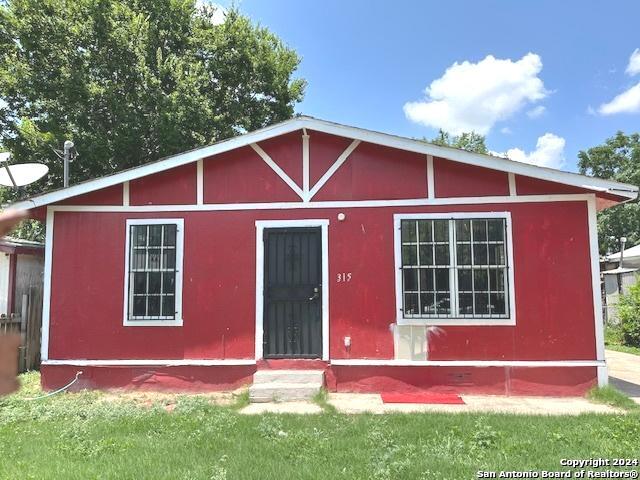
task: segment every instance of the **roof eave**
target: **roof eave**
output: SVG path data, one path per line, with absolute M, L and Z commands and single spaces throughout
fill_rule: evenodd
M 393 148 L 445 158 L 454 161 L 565 184 L 621 197 L 621 202 L 633 200 L 639 195 L 637 186 L 536 166 L 499 157 L 475 153 L 459 149 L 431 144 L 422 141 L 335 123 L 306 116 L 299 116 L 292 119 L 207 146 L 165 158 L 159 161 L 48 193 L 43 194 L 11 205 L 12 208 L 25 209 L 40 207 L 82 194 L 108 187 L 173 168 L 235 149 L 305 128 L 326 133 L 350 138 Z

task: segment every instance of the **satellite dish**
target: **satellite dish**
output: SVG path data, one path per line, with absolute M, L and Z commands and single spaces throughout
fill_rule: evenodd
M 5 164 L 0 169 L 0 185 L 11 187 L 19 187 L 28 185 L 38 180 L 48 173 L 49 168 L 45 165 L 37 163 L 30 163 L 10 165 L 8 164 L 11 154 L 8 152 L 2 152 L 0 155 L 0 162 Z

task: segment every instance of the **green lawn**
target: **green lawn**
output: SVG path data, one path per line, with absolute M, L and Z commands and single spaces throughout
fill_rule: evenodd
M 640 348 L 632 346 L 624 345 L 622 338 L 622 332 L 619 327 L 607 326 L 605 329 L 605 345 L 607 349 L 638 355 L 640 355 Z
M 37 374 L 29 374 L 22 377 L 25 386 L 19 394 L 0 400 L 0 479 L 271 479 L 275 480 L 300 479 L 472 479 L 478 470 L 518 470 L 533 469 L 560 470 L 560 458 L 640 458 L 640 416 L 637 412 L 620 415 L 585 415 L 574 417 L 537 417 L 498 415 L 447 414 L 414 414 L 345 416 L 330 412 L 314 416 L 273 415 L 245 416 L 238 414 L 233 406 L 216 406 L 200 396 L 178 396 L 175 408 L 169 412 L 162 401 L 151 405 L 127 401 L 114 401 L 100 392 L 65 394 L 31 402 L 25 399 L 39 394 Z

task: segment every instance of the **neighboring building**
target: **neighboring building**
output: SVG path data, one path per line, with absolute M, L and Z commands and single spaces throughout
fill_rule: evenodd
M 638 278 L 638 271 L 640 268 L 640 244 L 624 250 L 624 255 L 622 256 L 623 266 L 620 265 L 621 253 L 618 252 L 605 256 L 601 266 L 603 277 L 604 299 L 604 309 L 605 323 L 617 324 L 619 321 L 617 310 L 620 295 L 627 293 L 629 288 L 637 282 Z
M 624 265 L 622 266 L 625 268 L 640 269 L 640 245 L 637 245 L 624 250 L 623 261 Z M 605 256 L 606 265 L 611 265 L 613 269 L 620 266 L 621 252 L 617 252 Z
M 23 293 L 28 295 L 33 288 L 42 292 L 44 261 L 44 247 L 43 243 L 8 237 L 2 237 L 0 243 L 0 315 L 21 314 Z
M 615 269 L 603 271 L 604 314 L 605 323 L 611 324 L 615 325 L 619 323 L 618 310 L 618 304 L 620 300 L 620 295 L 628 293 L 629 288 L 637 282 L 638 278 L 638 268 L 615 268 Z
M 220 389 L 250 382 L 257 368 L 324 368 L 329 390 L 374 391 L 429 388 L 471 392 L 527 394 L 576 394 L 606 380 L 595 211 L 636 198 L 637 187 L 478 154 L 300 116 L 282 123 L 116 174 L 32 198 L 15 206 L 33 209 L 33 215 L 47 221 L 41 380 L 47 389 L 65 385 L 82 369 L 79 386 Z

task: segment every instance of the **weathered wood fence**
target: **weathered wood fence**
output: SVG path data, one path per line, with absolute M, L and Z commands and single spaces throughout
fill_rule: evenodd
M 21 335 L 22 340 L 19 352 L 19 369 L 21 373 L 30 370 L 38 369 L 40 365 L 40 343 L 42 316 L 42 297 L 41 290 L 36 288 L 30 288 L 28 294 L 23 294 L 22 299 L 22 310 L 20 315 L 12 314 L 9 316 L 4 315 L 0 316 L 0 334 L 9 333 L 17 333 Z

